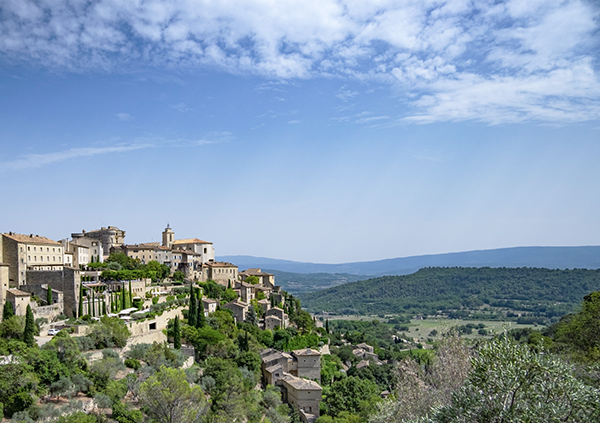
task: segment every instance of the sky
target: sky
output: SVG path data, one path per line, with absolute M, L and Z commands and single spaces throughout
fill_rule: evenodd
M 346 1 L 324 0 L 281 1 L 109 0 L 1 0 L 0 5 L 0 232 L 33 233 L 59 240 L 75 232 L 113 225 L 126 231 L 126 243 L 158 241 L 168 223 L 178 239 L 196 237 L 213 242 L 218 255 L 249 255 L 309 262 L 338 263 L 515 246 L 572 246 L 600 244 L 600 185 L 600 4 L 591 0 L 468 1 L 464 0 Z

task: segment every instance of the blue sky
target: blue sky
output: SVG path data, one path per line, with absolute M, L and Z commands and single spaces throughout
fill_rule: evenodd
M 218 255 L 244 254 L 294 260 L 333 263 L 503 247 L 539 245 L 599 245 L 600 155 L 599 6 L 593 1 L 308 1 L 75 1 L 6 1 L 0 3 L 0 172 L 3 182 L 0 232 L 34 233 L 58 239 L 80 230 L 115 225 L 127 231 L 127 243 L 157 241 L 168 221 L 180 238 L 197 237 L 213 241 Z

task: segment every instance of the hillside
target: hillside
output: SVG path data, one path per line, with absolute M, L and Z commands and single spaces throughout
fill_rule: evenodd
M 231 262 L 244 269 L 254 267 L 296 273 L 334 273 L 375 276 L 394 275 L 406 275 L 425 267 L 530 267 L 556 269 L 570 269 L 574 268 L 591 269 L 600 269 L 600 246 L 582 246 L 580 247 L 520 247 L 485 250 L 395 258 L 375 261 L 334 264 L 310 263 L 246 256 L 219 256 L 218 260 Z
M 311 312 L 327 311 L 338 313 L 378 314 L 385 313 L 436 314 L 439 310 L 461 316 L 485 313 L 505 313 L 527 314 L 547 319 L 555 318 L 576 309 L 584 296 L 595 290 L 600 290 L 600 270 L 555 270 L 535 268 L 425 268 L 411 275 L 397 276 L 386 276 L 342 285 L 328 289 L 300 295 L 303 305 Z
M 263 269 L 263 271 L 274 274 L 277 285 L 281 286 L 284 290 L 294 295 L 328 288 L 351 282 L 367 279 L 369 276 L 361 275 L 357 275 L 338 273 L 296 273 L 286 272 L 270 269 Z

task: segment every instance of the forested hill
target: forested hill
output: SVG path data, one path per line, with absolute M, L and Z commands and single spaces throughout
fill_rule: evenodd
M 323 311 L 368 314 L 395 313 L 436 314 L 439 309 L 445 312 L 453 310 L 470 310 L 475 313 L 480 313 L 485 306 L 492 306 L 489 310 L 525 313 L 552 318 L 575 310 L 581 302 L 583 297 L 593 291 L 600 290 L 600 270 L 575 269 L 571 270 L 556 270 L 536 268 L 424 268 L 413 274 L 401 276 L 387 276 L 341 285 L 328 289 L 300 295 L 303 306 L 313 312 Z
M 259 268 L 296 273 L 333 273 L 363 275 L 367 275 L 371 277 L 389 275 L 406 275 L 425 267 L 452 267 L 456 266 L 467 267 L 534 267 L 556 269 L 582 268 L 587 269 L 600 269 L 600 246 L 579 246 L 577 247 L 518 247 L 415 256 L 372 261 L 335 264 L 311 263 L 247 256 L 219 256 L 218 259 L 234 263 L 241 268 Z

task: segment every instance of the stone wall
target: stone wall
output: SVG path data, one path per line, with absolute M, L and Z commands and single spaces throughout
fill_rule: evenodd
M 49 322 L 52 322 L 55 317 L 63 313 L 63 306 L 62 302 L 47 306 L 37 306 L 37 303 L 33 302 L 32 303 L 32 310 L 35 319 L 42 317 L 48 319 Z M 33 307 L 33 304 L 35 304 L 35 307 Z
M 167 340 L 167 336 L 161 331 L 167 328 L 168 321 L 178 315 L 182 320 L 183 316 L 182 311 L 184 307 L 177 307 L 179 308 L 163 312 L 163 314 L 152 319 L 145 319 L 144 321 L 136 322 L 128 322 L 127 325 L 132 335 L 128 343 L 134 345 L 132 344 L 159 342 L 163 342 Z
M 75 315 L 78 309 L 78 301 L 80 285 L 80 270 L 73 268 L 65 267 L 61 270 L 48 271 L 32 270 L 26 271 L 27 285 L 32 286 L 49 285 L 54 289 L 62 291 L 64 304 L 64 314 L 70 317 Z

